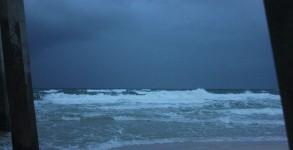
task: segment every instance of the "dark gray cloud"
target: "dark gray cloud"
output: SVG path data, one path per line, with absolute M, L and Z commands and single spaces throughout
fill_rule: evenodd
M 208 88 L 276 88 L 276 82 L 270 45 L 262 1 L 258 0 L 254 1 L 229 0 L 225 1 L 209 0 L 88 0 L 81 1 L 77 0 L 47 0 L 43 1 L 33 0 L 27 0 L 25 4 L 26 8 L 27 23 L 31 54 L 31 64 L 34 87 L 85 87 L 108 88 L 195 88 L 199 87 Z

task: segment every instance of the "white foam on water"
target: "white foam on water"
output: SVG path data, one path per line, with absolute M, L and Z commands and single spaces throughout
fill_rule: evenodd
M 265 125 L 271 125 L 284 126 L 285 124 L 286 123 L 282 120 L 251 120 L 249 121 L 239 121 L 239 123 L 244 124 L 248 124 L 248 125 L 252 124 Z
M 3 150 L 13 150 L 12 147 L 13 146 L 0 146 L 0 149 Z
M 87 89 L 86 91 L 90 93 L 91 92 L 99 93 L 100 92 L 112 92 L 121 93 L 126 91 L 126 89 Z
M 212 142 L 232 142 L 251 141 L 286 141 L 286 138 L 282 137 L 246 137 L 236 138 L 232 138 L 226 137 L 228 138 L 221 138 L 203 139 L 205 140 L 197 139 L 180 139 L 176 138 L 168 139 L 146 140 L 139 140 L 125 141 L 121 141 L 116 139 L 110 140 L 104 143 L 99 144 L 95 143 L 89 144 L 87 147 L 87 149 L 92 150 L 109 150 L 113 148 L 116 148 L 126 146 L 142 145 L 151 144 L 162 144 L 186 142 L 195 142 L 199 143 Z
M 162 116 L 160 117 L 146 117 L 148 116 L 142 117 L 138 117 L 122 115 L 107 116 L 112 118 L 116 121 L 151 121 L 168 122 L 203 122 L 203 120 L 192 119 L 188 119 L 184 118 L 184 116 L 179 115 L 172 113 L 165 113 L 167 114 L 162 114 Z M 105 115 L 104 114 L 94 113 L 85 113 L 81 115 L 84 118 L 90 118 L 105 117 Z M 70 119 L 69 121 L 71 121 Z
M 168 122 L 172 121 L 179 122 L 198 122 L 202 123 L 207 122 L 224 126 L 233 126 L 233 124 L 244 126 L 253 124 L 267 125 L 285 125 L 281 119 L 277 120 L 281 116 L 274 116 L 282 114 L 282 109 L 277 109 L 275 105 L 281 98 L 277 95 L 266 93 L 253 93 L 249 91 L 237 94 L 219 94 L 211 93 L 203 89 L 180 91 L 154 91 L 146 89 L 144 90 L 130 90 L 142 95 L 131 95 L 131 92 L 127 93 L 121 93 L 127 90 L 118 89 L 110 90 L 105 89 L 97 90 L 93 89 L 86 92 L 92 92 L 88 94 L 67 94 L 60 92 L 51 92 L 44 94 L 41 101 L 35 101 L 36 107 L 43 112 L 50 110 L 48 113 L 58 111 L 65 111 L 57 118 L 70 123 L 80 123 L 77 121 L 91 121 L 96 119 L 97 123 L 103 119 L 112 119 L 117 120 L 109 123 L 114 124 L 120 123 L 124 124 L 126 122 L 117 122 L 120 121 L 127 121 L 146 120 Z M 87 144 L 83 142 L 83 137 L 77 139 L 82 141 L 72 142 L 72 146 L 57 146 L 55 142 L 50 146 L 44 146 L 43 149 L 48 149 L 52 148 L 61 149 L 90 149 L 105 150 L 120 146 L 146 144 L 167 143 L 191 141 L 200 142 L 201 139 L 203 142 L 212 141 L 230 141 L 245 140 L 249 141 L 254 140 L 284 140 L 284 137 L 249 137 L 233 139 L 217 137 L 203 137 L 199 139 L 168 139 L 123 141 L 119 140 L 119 136 L 114 135 L 108 142 L 102 143 L 98 143 L 96 139 Z M 238 101 L 243 101 L 235 108 L 246 108 L 246 101 L 248 108 L 254 107 L 254 101 L 257 107 L 261 105 L 260 109 L 233 109 L 229 106 L 222 107 L 222 105 L 238 104 Z M 265 116 L 264 120 L 257 120 L 249 115 L 272 115 L 272 117 Z M 102 94 L 103 93 L 116 92 L 117 95 Z M 212 118 L 207 118 L 200 116 L 206 114 Z M 272 121 L 268 119 L 273 117 L 278 117 Z M 123 129 L 116 131 L 124 134 Z M 261 108 L 271 106 L 275 106 L 272 108 Z M 242 120 L 239 116 L 244 116 Z M 50 139 L 43 143 L 48 143 Z M 67 113 L 73 111 L 76 113 Z M 196 114 L 202 111 L 202 114 Z M 229 101 L 237 101 L 232 103 Z M 252 107 L 250 105 L 252 101 Z M 223 114 L 223 117 L 219 116 Z M 83 145 L 78 143 L 84 143 Z M 228 100 L 229 102 L 224 102 Z
M 119 121 L 132 121 L 145 120 L 149 120 L 151 119 L 143 118 L 134 117 L 124 116 L 114 116 L 114 118 L 113 116 L 114 120 Z
M 221 117 L 211 120 L 211 122 L 216 122 L 220 121 L 222 123 L 229 124 L 233 124 L 250 125 L 276 125 L 280 126 L 285 125 L 284 121 L 282 120 L 244 120 L 236 119 L 229 117 Z
M 138 94 L 144 95 L 149 93 L 150 92 L 152 91 L 149 89 L 142 89 L 140 90 L 134 90 L 134 92 L 136 92 Z
M 12 150 L 11 135 L 11 133 L 6 133 L 0 132 L 0 149 L 3 150 Z
M 50 90 L 45 90 L 41 92 L 50 93 L 56 93 L 60 91 L 61 90 L 52 89 L 48 89 Z
M 82 113 L 82 117 L 89 118 L 99 117 L 105 115 L 101 113 L 92 112 L 90 113 L 86 112 L 88 113 Z
M 125 146 L 137 145 L 146 144 L 161 144 L 177 142 L 183 142 L 183 140 L 181 139 L 169 139 L 151 140 L 138 140 L 126 141 L 122 141 L 115 139 L 111 140 L 110 140 L 107 142 L 99 144 L 96 143 L 91 145 L 88 145 L 87 149 L 92 150 L 108 150 L 114 148 Z
M 281 96 L 268 93 L 253 93 L 249 91 L 245 91 L 247 92 L 236 94 L 232 93 L 228 94 L 220 94 L 206 93 L 207 95 L 206 99 L 217 100 L 280 100 L 280 97 Z
M 85 90 L 89 93 L 92 92 L 110 92 L 110 90 L 104 89 L 89 89 Z
M 122 105 L 114 106 L 103 106 L 99 107 L 100 109 L 105 110 L 125 110 L 142 109 L 146 109 L 153 108 L 151 109 L 160 108 L 174 108 L 172 107 L 176 108 L 182 106 L 179 104 L 174 105 L 170 104 L 151 104 L 153 103 L 148 104 L 144 103 L 143 105 L 136 103 L 128 104 L 130 103 Z M 190 105 L 192 105 L 191 103 Z
M 229 110 L 232 114 L 243 115 L 257 115 L 255 114 L 264 115 L 282 115 L 283 113 L 282 109 L 281 108 L 279 109 L 275 108 L 277 109 L 271 108 L 265 108 L 261 109 L 235 109 Z
M 150 118 L 134 117 L 130 116 L 120 115 L 113 116 L 109 115 L 110 118 L 111 116 L 114 120 L 119 121 L 130 121 L 145 120 L 150 120 Z M 104 117 L 105 115 L 106 114 L 91 112 L 93 113 L 88 113 L 88 112 L 86 113 L 82 113 L 81 116 L 85 118 L 89 118 Z
M 119 93 L 125 92 L 127 90 L 125 89 L 111 89 L 111 91 Z
M 151 104 L 149 103 L 158 104 L 182 104 L 203 103 L 209 100 L 280 100 L 279 95 L 275 95 L 267 93 L 254 93 L 248 92 L 237 94 L 218 94 L 210 93 L 203 89 L 196 89 L 198 90 L 176 91 L 157 91 L 145 92 L 145 95 L 110 95 L 99 93 L 95 95 L 81 94 L 83 95 L 72 94 L 56 93 L 52 93 L 44 95 L 43 99 L 55 104 L 94 104 L 117 103 L 126 102 L 133 103 L 146 103 Z
M 61 119 L 65 121 L 80 121 L 82 119 L 79 117 L 69 117 L 63 116 Z

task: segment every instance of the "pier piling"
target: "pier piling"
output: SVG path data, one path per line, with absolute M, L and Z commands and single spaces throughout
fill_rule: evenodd
M 287 133 L 289 146 L 291 150 L 293 149 L 293 0 L 264 0 L 270 34 L 276 68 L 276 72 L 278 77 L 279 86 L 283 109 L 286 126 Z
M 38 140 L 34 107 L 33 99 L 32 94 L 32 89 L 31 76 L 29 64 L 29 55 L 25 23 L 24 7 L 23 0 L 0 0 L 0 16 L 2 49 L 2 53 L 4 65 L 5 78 L 8 101 L 9 109 L 10 123 L 12 139 L 12 143 L 13 149 L 20 150 L 34 150 L 39 149 L 38 144 Z M 1 72 L 1 78 L 3 73 Z
M 6 87 L 5 76 L 4 64 L 3 55 L 2 41 L 1 34 L 1 25 L 0 27 L 0 132 L 5 132 L 10 131 L 10 123 L 9 116 L 8 103 Z

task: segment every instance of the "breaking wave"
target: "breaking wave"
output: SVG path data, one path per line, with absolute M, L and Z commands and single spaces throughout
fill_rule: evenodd
M 222 94 L 212 93 L 207 91 L 203 89 L 190 90 L 180 91 L 179 90 L 175 91 L 161 90 L 163 91 L 139 90 L 124 90 L 121 89 L 117 90 L 88 90 L 84 93 L 69 94 L 65 92 L 53 90 L 46 91 L 46 94 L 40 95 L 40 99 L 56 104 L 94 104 L 117 103 L 135 103 L 158 104 L 184 104 L 199 103 L 203 103 L 207 101 L 234 100 L 280 100 L 280 96 L 275 94 L 267 93 L 255 93 L 248 91 L 241 93 L 228 93 Z

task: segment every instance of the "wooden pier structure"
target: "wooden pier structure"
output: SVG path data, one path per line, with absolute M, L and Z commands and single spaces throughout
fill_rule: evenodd
M 293 0 L 264 0 L 267 18 L 270 34 L 275 63 L 279 86 L 283 109 L 286 127 L 288 139 L 288 143 L 291 150 L 293 150 Z
M 1 29 L 0 66 L 1 67 L 0 71 L 1 75 L 0 86 L 0 104 L 1 122 L 1 130 L 6 130 L 11 129 L 12 143 L 13 149 L 18 150 L 35 150 L 39 149 L 35 115 L 32 91 L 32 87 L 31 74 L 29 64 L 29 54 L 28 45 L 25 22 L 24 5 L 23 0 L 0 0 L 0 25 Z

